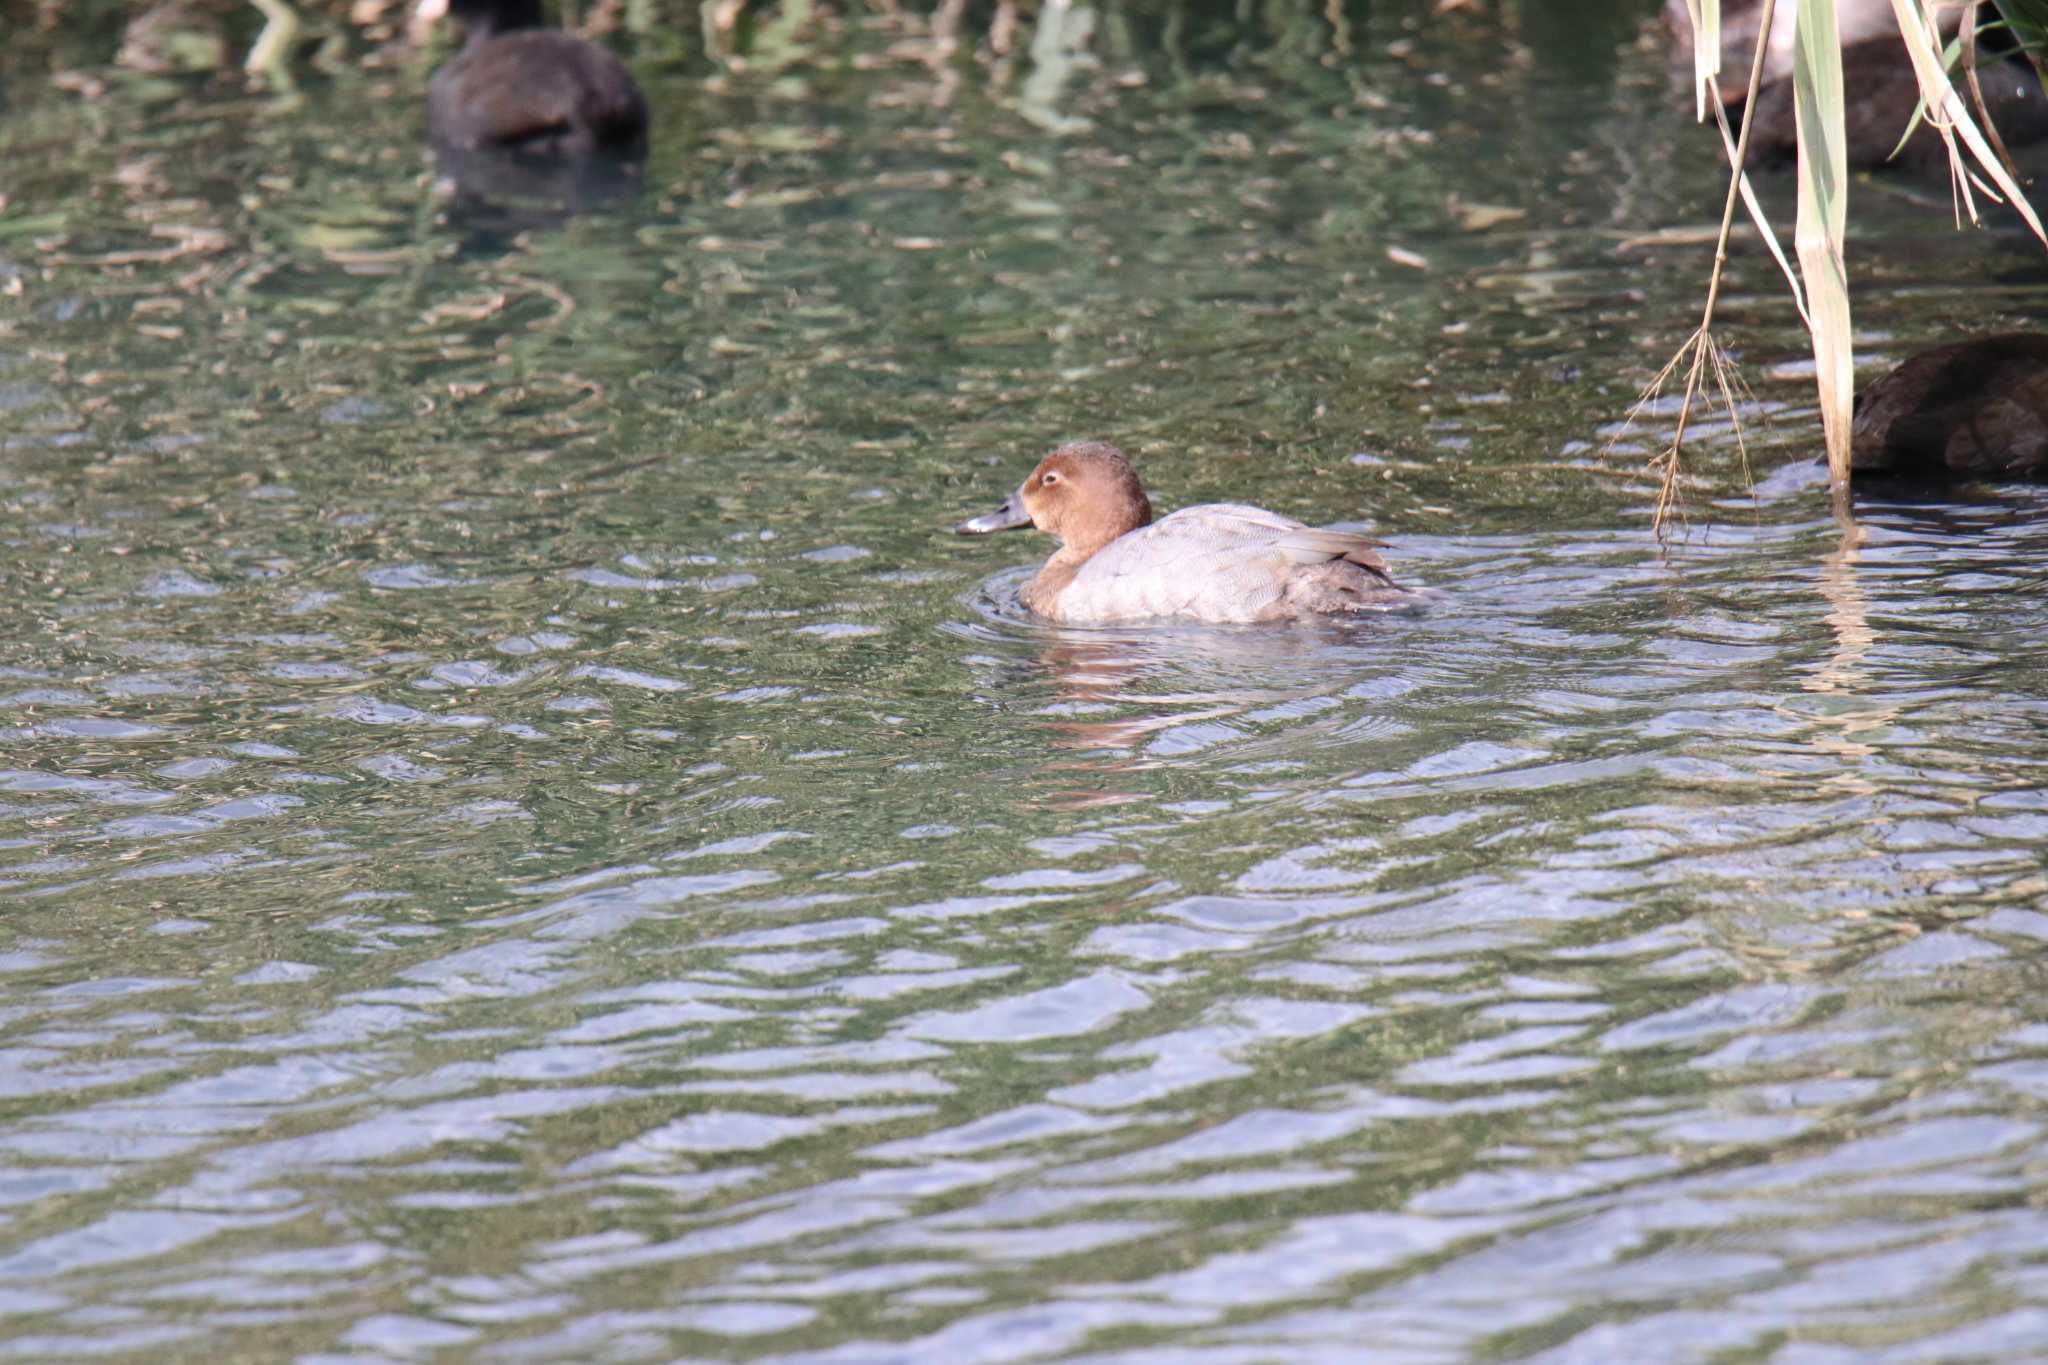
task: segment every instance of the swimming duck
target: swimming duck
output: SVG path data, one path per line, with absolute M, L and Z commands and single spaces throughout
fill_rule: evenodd
M 2048 333 L 2011 333 L 1954 342 L 1913 355 L 1862 392 L 1852 427 L 1852 475 L 1915 479 L 2021 479 L 2048 476 Z
M 1034 526 L 1060 539 L 1061 547 L 1019 594 L 1025 607 L 1056 622 L 1083 624 L 1177 616 L 1215 623 L 1248 623 L 1385 609 L 1413 602 L 1417 595 L 1397 586 L 1375 549 L 1380 543 L 1353 531 L 1313 527 L 1260 508 L 1237 504 L 1207 504 L 1184 508 L 1154 523 L 1151 505 L 1134 468 L 1118 448 L 1098 441 L 1066 443 L 1046 456 L 1000 508 L 957 525 L 960 535 Z
M 644 157 L 648 119 L 645 98 L 622 62 L 612 52 L 575 35 L 543 27 L 540 0 L 420 0 L 416 17 L 424 25 L 451 13 L 466 23 L 464 49 L 435 72 L 429 83 L 428 134 L 437 148 L 458 153 L 492 150 L 539 157 L 574 158 L 605 152 L 625 157 Z

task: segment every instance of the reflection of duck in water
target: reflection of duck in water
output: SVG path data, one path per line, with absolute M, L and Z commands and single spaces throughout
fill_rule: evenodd
M 1851 167 L 1870 169 L 1890 164 L 1918 168 L 1946 167 L 1946 151 L 1937 133 L 1922 125 L 1893 159 L 1920 101 L 1919 87 L 1888 0 L 1839 0 L 1837 11 L 1842 50 L 1847 159 Z M 1980 36 L 1977 64 L 1978 81 L 1991 121 L 2009 147 L 2048 138 L 2048 100 L 2037 77 L 2020 56 L 1991 47 L 1992 34 Z M 1789 160 L 1797 147 L 1792 65 L 1794 4 L 1781 0 L 1776 7 L 1751 128 L 1751 153 L 1764 162 Z M 1758 0 L 1724 0 L 1722 7 L 1722 56 L 1719 93 L 1733 120 L 1738 122 L 1761 20 Z M 1665 0 L 1664 19 L 1673 41 L 1673 59 L 1691 64 L 1692 36 L 1684 0 Z M 1943 16 L 1942 36 L 1953 38 L 1961 6 L 1948 6 Z M 1953 78 L 1974 120 L 1979 114 L 1958 71 Z M 1989 5 L 1977 5 L 1969 18 L 1997 17 Z
M 417 15 L 424 24 L 451 13 L 465 22 L 464 49 L 435 72 L 429 84 L 427 131 L 443 167 L 466 193 L 477 196 L 540 199 L 581 207 L 637 189 L 647 150 L 648 112 L 644 97 L 622 62 L 608 50 L 567 32 L 543 27 L 539 0 L 420 0 Z
M 959 524 L 962 535 L 1033 526 L 1059 537 L 1063 545 L 1019 594 L 1026 607 L 1057 622 L 1083 624 L 1177 616 L 1217 623 L 1247 623 L 1386 609 L 1415 603 L 1420 595 L 1396 586 L 1372 540 L 1355 532 L 1307 525 L 1262 509 L 1238 504 L 1209 504 L 1182 509 L 1157 522 L 1135 471 L 1120 450 L 1098 441 L 1064 445 L 1044 458 L 1000 509 Z
M 1241 761 L 1280 764 L 1338 738 L 1373 737 L 1404 727 L 1375 717 L 1383 699 L 1378 683 L 1415 664 L 1411 651 L 1392 648 L 1382 631 L 1363 631 L 1347 617 L 1321 617 L 1283 627 L 1224 628 L 1183 618 L 1071 627 L 1021 623 L 1014 589 L 991 586 L 972 600 L 994 630 L 973 629 L 977 648 L 967 661 L 981 690 L 1034 698 L 1015 723 L 1041 734 L 1043 751 L 1028 769 L 1053 790 L 1034 785 L 1032 793 L 1066 808 L 1158 799 L 1156 790 L 1137 796 L 1115 775 L 1226 749 Z M 1396 697 L 1408 689 L 1396 684 L 1383 695 Z
M 1861 478 L 1884 477 L 1922 480 L 2048 478 L 2048 333 L 2015 333 L 1951 343 L 1913 355 L 1862 393 L 1852 431 L 1852 472 Z

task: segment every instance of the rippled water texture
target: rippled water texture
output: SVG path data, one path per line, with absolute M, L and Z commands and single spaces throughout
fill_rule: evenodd
M 125 78 L 52 41 L 14 49 L 0 151 L 0 937 L 0 1351 L 31 1360 L 866 1361 L 2037 1360 L 2048 1350 L 2048 655 L 2048 499 L 2024 488 L 1947 504 L 1866 502 L 1846 539 L 1802 465 L 1815 451 L 1797 326 L 1763 257 L 1739 256 L 1725 326 L 1752 383 L 1749 493 L 1726 427 L 1709 424 L 1691 470 L 1689 532 L 1659 547 L 1643 463 L 1670 411 L 1602 453 L 1636 388 L 1693 326 L 1719 190 L 1711 135 L 1683 122 L 1657 52 L 1535 31 L 1423 5 L 1299 19 L 1106 14 L 1084 62 L 941 63 L 911 17 L 828 23 L 805 55 L 718 74 L 640 47 L 658 128 L 642 200 L 559 224 L 475 223 L 435 197 L 421 144 L 423 68 L 400 55 L 268 97 L 224 81 Z M 1376 528 L 1399 575 L 1440 595 L 1422 614 L 1297 628 L 1047 629 L 1014 600 L 1042 538 L 952 538 L 1056 440 L 1123 442 L 1166 507 L 1224 497 Z M 1938 189 L 1858 188 L 1862 346 L 1871 356 L 2041 309 L 2042 258 L 2006 232 L 1952 234 Z

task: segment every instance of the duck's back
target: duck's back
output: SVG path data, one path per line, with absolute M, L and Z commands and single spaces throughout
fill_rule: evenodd
M 460 54 L 435 73 L 429 85 L 429 132 L 436 143 L 465 150 L 494 147 L 548 156 L 586 155 L 600 150 L 629 151 L 644 144 L 648 119 L 644 98 L 623 64 L 609 49 L 557 30 L 526 29 L 493 37 Z
M 1375 609 L 1407 595 L 1393 585 L 1369 538 L 1356 533 L 1319 528 L 1255 507 L 1238 504 L 1208 504 L 1183 509 L 1120 537 L 1090 556 L 1057 597 L 1059 619 L 1078 624 L 1160 616 L 1179 616 L 1214 622 L 1259 622 L 1308 615 Z
M 1852 471 L 1858 474 L 1927 478 L 2021 478 L 2048 475 L 2048 335 L 2023 333 L 1983 337 L 1939 346 L 1911 357 L 1869 387 L 1861 396 L 1852 431 Z

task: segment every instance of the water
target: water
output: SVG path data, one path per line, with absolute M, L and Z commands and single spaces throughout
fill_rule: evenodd
M 1711 138 L 1674 119 L 1654 52 L 1567 64 L 1529 16 L 1523 50 L 1486 21 L 1372 10 L 1336 36 L 1303 20 L 1105 23 L 1098 66 L 933 74 L 908 19 L 822 28 L 806 61 L 719 77 L 646 60 L 659 129 L 644 202 L 555 226 L 448 223 L 429 192 L 415 69 L 348 67 L 283 105 L 227 85 L 119 77 L 91 99 L 20 52 L 85 64 L 71 47 L 17 49 L 0 220 L 0 1091 L 0 1347 L 17 1359 L 630 1361 L 2035 1360 L 2044 1348 L 2048 687 L 2042 494 L 1864 505 L 1847 539 L 1802 466 L 1815 450 L 1793 319 L 1754 252 L 1738 261 L 1727 334 L 1747 352 L 1754 493 L 1724 430 L 1694 460 L 1687 536 L 1659 544 L 1643 462 L 1669 412 L 1603 455 L 1618 413 L 1692 323 L 1703 255 L 1638 240 L 1715 214 Z M 1225 497 L 1378 528 L 1398 575 L 1441 594 L 1424 614 L 1294 628 L 1050 630 L 1015 607 L 1039 540 L 951 538 L 1055 441 L 1087 434 L 1131 448 L 1162 507 Z M 2041 258 L 2007 235 L 1958 235 L 1894 186 L 1862 198 L 1863 343 L 1874 357 L 1945 334 L 1952 313 L 2009 326 L 2041 307 Z

